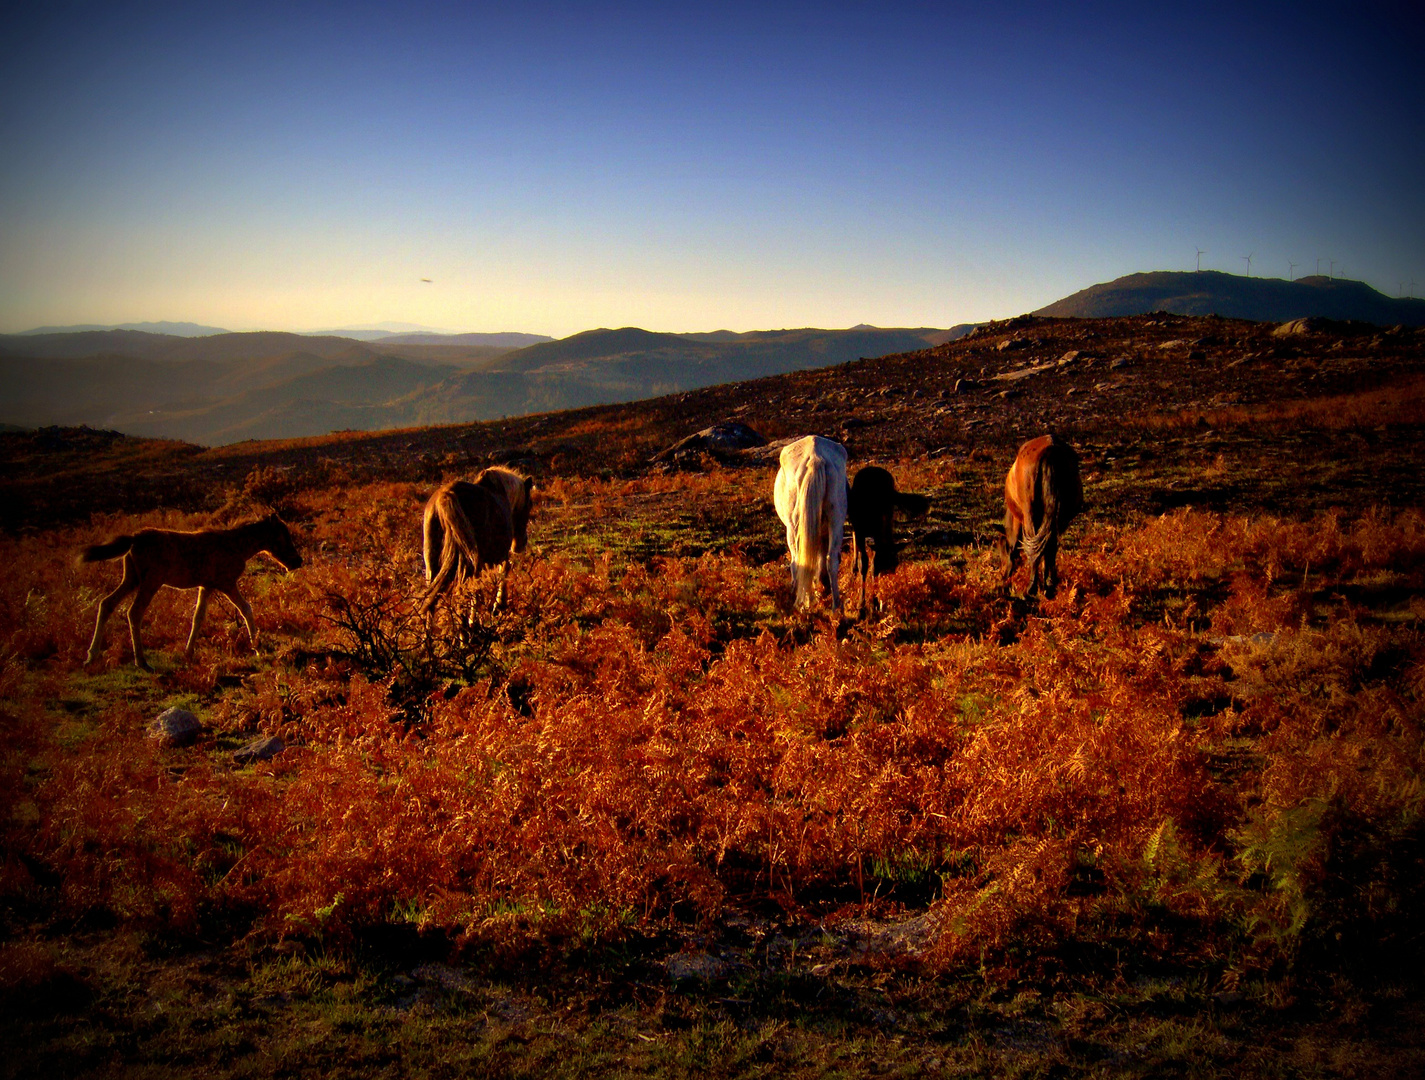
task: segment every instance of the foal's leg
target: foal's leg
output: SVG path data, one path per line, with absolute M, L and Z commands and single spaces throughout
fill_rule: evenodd
M 185 649 L 185 659 L 191 660 L 193 655 L 196 640 L 199 630 L 204 618 L 211 591 L 208 587 L 204 586 L 199 588 L 197 603 L 194 612 L 190 634 Z
M 864 618 L 867 614 L 867 556 L 866 541 L 862 538 L 853 533 L 853 548 L 855 555 L 853 563 L 853 570 L 860 579 L 860 597 L 858 611 L 858 618 Z
M 510 564 L 507 560 L 500 565 L 497 589 L 492 612 L 498 612 L 504 608 L 507 600 L 507 589 L 506 585 Z
M 100 651 L 104 624 L 122 599 L 138 587 L 138 576 L 133 567 L 131 556 L 126 556 L 123 561 L 123 577 L 118 587 L 102 599 L 99 605 L 95 629 L 85 661 L 86 664 L 93 663 L 98 657 Z
M 144 584 L 138 587 L 138 592 L 128 612 L 127 619 L 130 628 L 131 640 L 136 665 L 147 672 L 152 670 L 146 660 L 141 641 L 141 623 L 147 607 L 158 590 L 156 586 Z
M 237 609 L 244 623 L 248 633 L 250 645 L 255 651 L 257 647 L 258 635 L 250 606 L 240 592 L 236 583 L 229 586 L 217 586 L 218 591 L 222 593 Z

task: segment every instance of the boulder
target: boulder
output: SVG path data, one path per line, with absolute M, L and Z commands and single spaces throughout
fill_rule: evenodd
M 275 737 L 258 737 L 245 745 L 233 754 L 234 761 L 240 764 L 248 764 L 253 762 L 269 760 L 284 751 L 286 747 L 282 739 Z
M 747 449 L 766 445 L 766 439 L 747 425 L 733 421 L 723 421 L 688 436 L 657 454 L 651 459 L 653 463 L 671 461 L 681 455 L 686 455 L 690 452 L 707 452 L 717 456 L 730 456 Z
M 196 715 L 186 710 L 174 707 L 166 710 L 157 717 L 150 729 L 153 736 L 159 740 L 162 745 L 169 747 L 184 747 L 194 745 L 203 731 L 203 725 Z

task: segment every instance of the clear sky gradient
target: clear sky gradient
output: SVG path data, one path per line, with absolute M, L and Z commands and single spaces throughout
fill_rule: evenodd
M 0 18 L 0 331 L 54 324 L 181 320 L 239 329 L 304 330 L 396 320 L 460 331 L 526 331 L 560 336 L 603 325 L 677 331 L 854 325 L 939 326 L 1022 314 L 1093 283 L 1142 270 L 1208 268 L 1276 277 L 1335 269 L 1390 294 L 1425 287 L 1425 11 L 1419 3 L 1360 0 L 1352 4 L 737 4 L 225 4 L 21 4 Z

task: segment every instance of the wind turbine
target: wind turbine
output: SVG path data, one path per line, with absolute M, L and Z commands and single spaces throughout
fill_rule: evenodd
M 1333 258 L 1329 263 L 1330 269 L 1329 275 L 1333 280 L 1335 276 L 1334 269 L 1335 263 Z
M 1294 262 L 1289 262 L 1289 280 L 1294 282 L 1294 270 L 1295 266 L 1300 264 Z
M 1410 283 L 1410 298 L 1414 299 L 1414 290 L 1418 283 L 1413 279 L 1411 279 Z
M 1251 277 L 1251 260 L 1255 252 L 1247 256 L 1243 257 L 1247 265 L 1247 276 Z
M 1320 272 L 1320 262 L 1322 261 L 1319 256 L 1316 260 L 1316 275 L 1319 276 Z
M 1200 259 L 1202 254 L 1205 253 L 1205 249 L 1195 248 L 1197 256 L 1196 267 L 1196 272 L 1200 272 Z

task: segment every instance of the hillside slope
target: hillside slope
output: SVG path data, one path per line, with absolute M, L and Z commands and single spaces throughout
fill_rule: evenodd
M 1104 318 L 1164 311 L 1182 315 L 1210 315 L 1276 322 L 1312 317 L 1360 321 L 1383 325 L 1425 325 L 1425 300 L 1387 297 L 1362 282 L 1315 275 L 1289 281 L 1272 278 L 1252 278 L 1215 271 L 1193 272 L 1157 272 L 1133 274 L 1087 288 L 1038 310 L 1033 314 L 1054 317 Z

